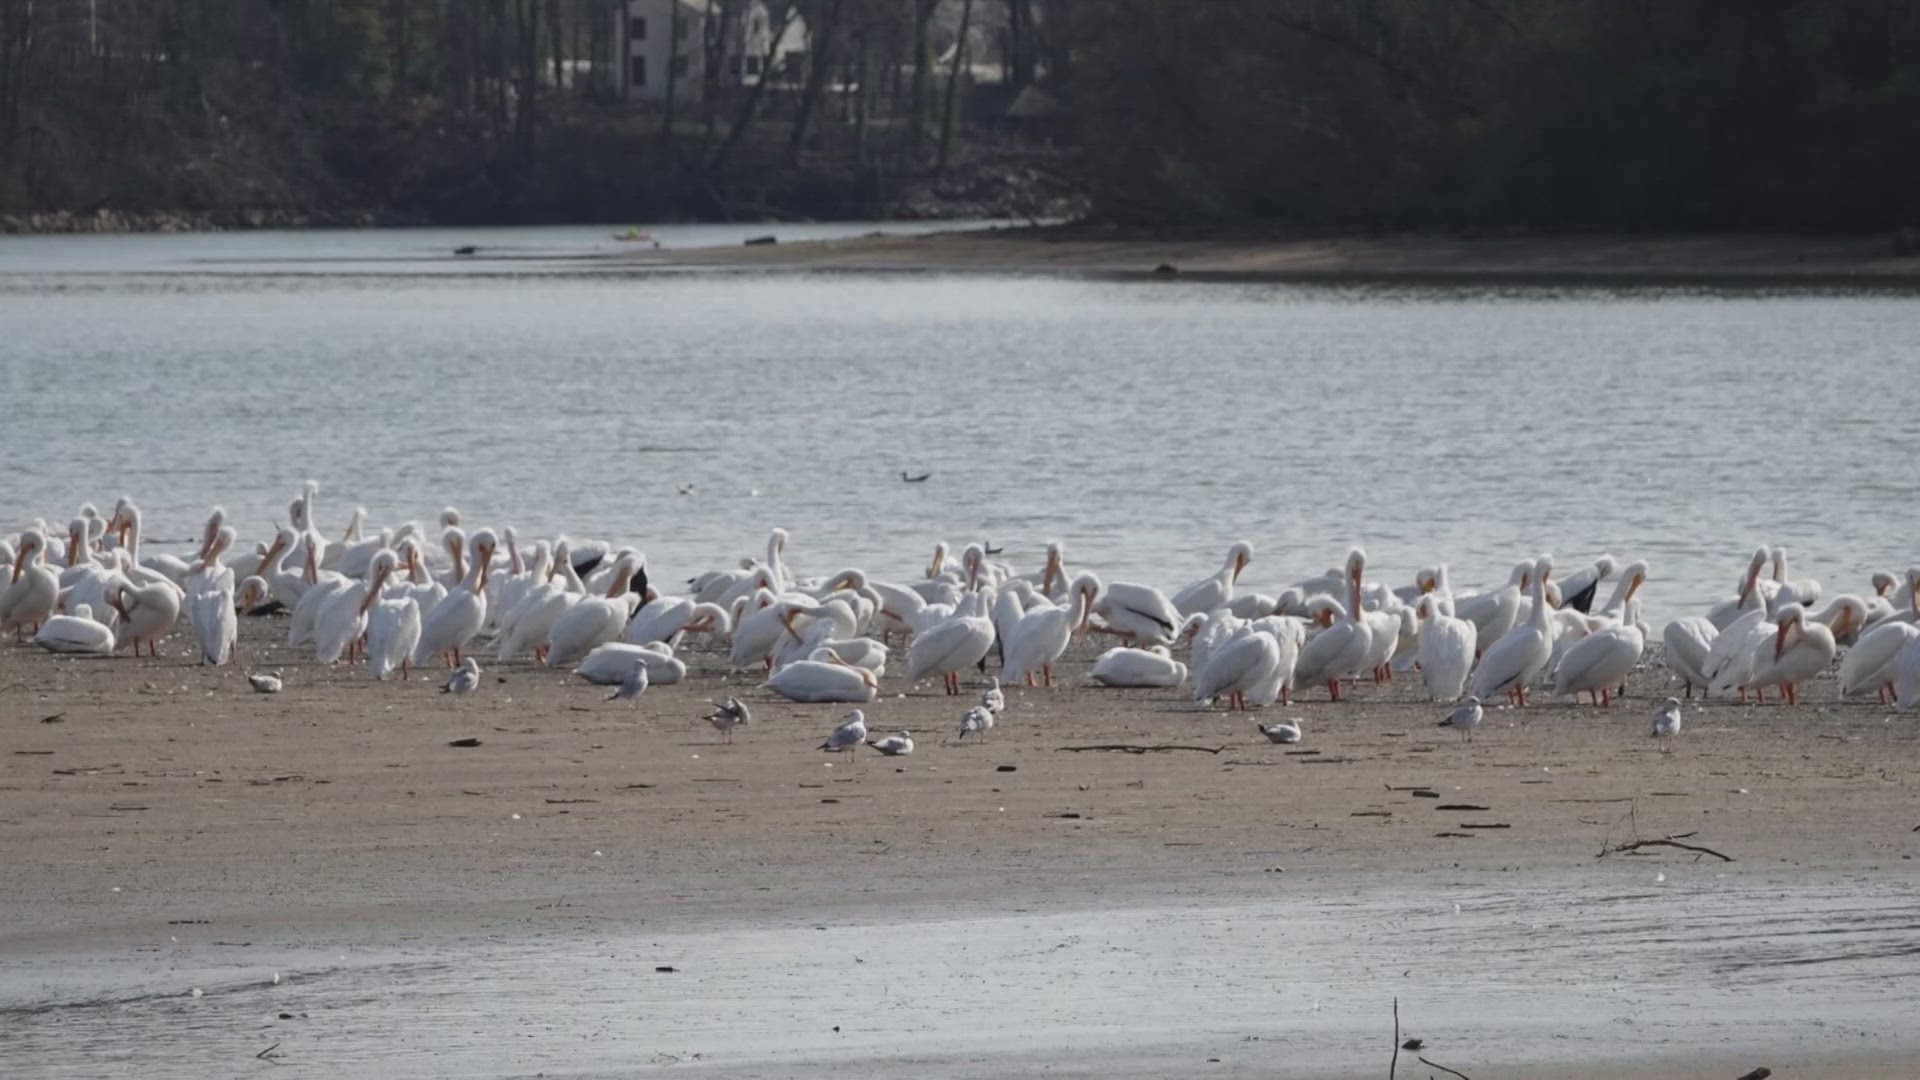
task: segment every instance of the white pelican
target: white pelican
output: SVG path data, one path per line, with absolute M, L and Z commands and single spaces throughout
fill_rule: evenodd
M 447 551 L 450 567 L 436 576 L 437 580 L 451 592 L 459 587 L 467 578 L 469 569 L 466 563 L 466 533 L 456 525 L 445 529 L 442 535 L 442 541 Z
M 620 557 L 615 564 L 614 574 L 605 596 L 588 596 L 581 599 L 556 620 L 551 631 L 546 662 L 549 667 L 560 667 L 577 662 L 595 647 L 618 640 L 634 610 L 646 597 L 630 592 L 628 586 L 642 566 L 639 557 L 630 554 Z
M 885 756 L 906 756 L 913 752 L 914 744 L 910 731 L 902 730 L 894 735 L 879 741 L 867 741 L 868 745 Z
M 1827 626 L 1832 633 L 1838 646 L 1852 646 L 1856 642 L 1868 615 L 1868 604 L 1863 598 L 1850 594 L 1839 594 L 1820 613 L 1808 616 L 1811 621 Z
M 867 730 L 864 713 L 858 709 L 853 709 L 828 736 L 818 749 L 832 753 L 845 752 L 857 754 L 857 748 L 865 743 L 867 736 Z
M 480 669 L 476 659 L 471 656 L 466 656 L 458 668 L 453 671 L 441 688 L 441 692 L 461 695 L 474 692 L 480 686 Z
M 1703 671 L 1718 632 L 1711 620 L 1704 616 L 1687 616 L 1669 623 L 1663 633 L 1665 648 L 1664 658 L 1669 669 L 1684 680 L 1686 698 L 1690 700 L 1696 686 L 1705 694 L 1712 682 Z
M 11 580 L 0 594 L 0 632 L 10 629 L 23 639 L 25 630 L 30 625 L 36 630 L 51 615 L 59 594 L 59 575 L 44 562 L 46 539 L 44 533 L 37 529 L 29 529 L 22 535 L 13 560 Z
M 1623 569 L 1611 597 L 1596 613 L 1617 618 L 1621 617 L 1646 581 L 1651 568 L 1645 560 L 1635 560 Z
M 1808 608 L 1819 599 L 1822 593 L 1820 582 L 1810 579 L 1795 582 L 1789 579 L 1787 551 L 1782 547 L 1776 546 L 1771 550 L 1772 580 L 1758 582 L 1759 587 L 1772 615 L 1777 615 L 1781 607 L 1790 603 L 1798 603 Z
M 1769 549 L 1763 547 L 1756 549 L 1741 579 L 1735 598 L 1715 605 L 1709 612 L 1707 616 L 1717 630 L 1723 631 L 1744 615 L 1757 608 L 1765 613 L 1766 605 L 1758 587 L 1760 575 L 1766 566 L 1770 555 Z
M 1026 611 L 1009 630 L 1003 653 L 1003 677 L 1008 680 L 1025 679 L 1030 687 L 1035 685 L 1035 675 L 1041 675 L 1045 685 L 1052 685 L 1052 665 L 1062 655 L 1073 638 L 1084 631 L 1102 587 L 1099 579 L 1091 573 L 1081 573 L 1073 582 L 1065 605 L 1042 605 Z
M 1280 645 L 1270 633 L 1248 626 L 1242 628 L 1235 637 L 1209 651 L 1205 667 L 1194 673 L 1193 699 L 1208 706 L 1223 693 L 1229 698 L 1228 711 L 1246 710 L 1246 695 L 1270 681 L 1279 662 Z
M 1294 718 L 1289 721 L 1270 724 L 1256 724 L 1258 729 L 1271 743 L 1281 745 L 1291 745 L 1300 743 L 1303 738 L 1303 719 Z
M 366 616 L 366 646 L 369 677 L 382 681 L 397 668 L 405 679 L 409 677 L 412 654 L 419 642 L 422 620 L 419 602 L 411 595 L 391 590 L 384 594 L 378 594 Z
M 825 649 L 813 659 L 792 663 L 769 676 L 764 685 L 773 692 L 792 701 L 807 703 L 830 702 L 870 702 L 878 696 L 877 678 L 867 669 L 842 663 Z
M 623 633 L 623 640 L 633 645 L 659 641 L 675 644 L 686 634 L 701 633 L 724 636 L 732 631 L 731 619 L 723 608 L 714 603 L 696 603 L 689 598 L 663 596 L 650 601 L 641 607 Z
M 1507 585 L 1480 593 L 1461 597 L 1454 601 L 1454 615 L 1472 622 L 1475 626 L 1478 645 L 1483 651 L 1518 624 L 1522 593 L 1528 588 L 1533 569 L 1532 561 L 1522 561 L 1514 566 Z
M 296 607 L 300 598 L 312 584 L 304 573 L 304 562 L 301 573 L 287 569 L 286 562 L 297 546 L 298 536 L 290 529 L 282 527 L 278 530 L 259 561 L 255 572 L 267 585 L 272 597 L 290 612 Z
M 1362 589 L 1366 554 L 1356 547 L 1347 556 L 1345 571 L 1348 588 L 1348 603 L 1344 605 L 1329 597 L 1317 597 L 1309 603 L 1309 611 L 1326 627 L 1306 643 L 1299 656 L 1295 677 L 1300 685 L 1326 681 L 1333 701 L 1341 700 L 1340 683 L 1341 679 L 1356 677 L 1367 668 L 1372 645 L 1372 630 L 1364 619 Z
M 733 744 L 735 728 L 741 726 L 751 726 L 751 715 L 747 705 L 731 697 L 725 702 L 715 707 L 715 711 L 706 717 L 709 723 L 724 735 L 726 744 Z
M 790 624 L 796 612 L 810 611 L 817 606 L 811 599 L 790 598 L 777 600 L 770 591 L 763 590 L 747 601 L 750 610 L 735 619 L 729 654 L 731 670 L 738 673 L 757 662 L 763 663 L 770 669 L 772 665 L 771 653 L 784 635 L 800 637 Z
M 1710 691 L 1721 695 L 1738 691 L 1742 701 L 1746 699 L 1747 685 L 1756 666 L 1759 651 L 1775 639 L 1777 626 L 1768 621 L 1765 606 L 1754 606 L 1722 630 L 1714 640 L 1701 670 L 1708 679 Z
M 1172 659 L 1163 647 L 1140 649 L 1117 647 L 1102 654 L 1093 665 L 1089 678 L 1100 685 L 1115 688 L 1171 688 L 1180 686 L 1187 677 L 1187 666 Z
M 1838 651 L 1833 632 L 1823 625 L 1807 618 L 1805 608 L 1796 601 L 1779 608 L 1776 618 L 1775 641 L 1770 651 L 1763 646 L 1748 684 L 1764 699 L 1764 687 L 1780 686 L 1787 704 L 1797 704 L 1797 684 L 1826 671 Z
M 684 681 L 688 666 L 661 643 L 635 645 L 622 642 L 610 642 L 596 648 L 586 656 L 574 670 L 575 675 L 595 685 L 615 685 L 622 682 L 636 661 L 645 663 L 649 669 L 649 685 L 670 685 Z
M 149 655 L 157 657 L 157 639 L 171 631 L 181 612 L 182 600 L 179 589 L 167 581 L 136 585 L 121 577 L 108 594 L 108 599 L 121 616 L 116 648 L 130 642 L 134 647 L 134 655 L 138 657 L 141 642 L 147 643 Z
M 309 531 L 304 538 L 305 551 L 304 564 L 308 585 L 293 608 L 288 631 L 287 644 L 290 649 L 314 644 L 319 615 L 327 609 L 333 597 L 351 586 L 354 581 L 337 572 L 319 569 L 327 546 L 319 533 Z M 223 528 L 223 535 L 231 531 Z M 190 576 L 189 585 L 190 592 L 192 588 Z
M 1552 646 L 1550 609 L 1546 597 L 1545 582 L 1552 565 L 1549 558 L 1541 557 L 1529 578 L 1532 603 L 1528 622 L 1517 626 L 1486 649 L 1473 680 L 1473 698 L 1476 702 L 1489 697 L 1496 692 L 1505 692 L 1518 706 L 1525 706 L 1527 685 L 1543 671 L 1551 656 Z
M 1902 712 L 1910 711 L 1920 704 L 1920 638 L 1915 638 L 1906 644 L 1893 663 L 1894 687 L 1894 702 L 1896 710 Z
M 447 596 L 447 588 L 433 579 L 425 568 L 420 541 L 417 537 L 410 536 L 396 543 L 395 550 L 407 572 L 407 578 L 390 582 L 385 594 L 388 599 L 403 595 L 414 600 L 423 619 Z
M 1478 696 L 1470 696 L 1437 724 L 1441 727 L 1449 727 L 1459 731 L 1465 741 L 1471 741 L 1473 730 L 1480 725 L 1484 717 L 1484 709 Z
M 1839 672 L 1841 694 L 1844 698 L 1874 688 L 1884 703 L 1893 691 L 1897 675 L 1897 661 L 1903 649 L 1914 640 L 1920 640 L 1920 626 L 1896 621 L 1885 621 L 1861 635 L 1854 646 L 1843 657 Z
M 568 610 L 585 596 L 584 584 L 571 564 L 569 542 L 563 539 L 554 546 L 554 568 L 546 580 L 535 583 L 525 591 L 513 609 L 501 616 L 496 658 L 503 662 L 515 661 L 530 647 L 537 663 L 544 663 L 549 653 L 549 643 L 554 625 Z
M 1105 586 L 1094 609 L 1105 625 L 1106 631 L 1127 639 L 1129 644 L 1172 644 L 1185 617 L 1160 591 L 1149 586 L 1125 582 L 1115 582 Z
M 1574 695 L 1586 690 L 1597 705 L 1610 706 L 1613 689 L 1622 684 L 1644 653 L 1646 639 L 1637 624 L 1638 601 L 1628 600 L 1622 621 L 1590 634 L 1569 650 L 1562 659 L 1555 685 L 1555 694 Z
M 1477 632 L 1472 622 L 1447 615 L 1442 610 L 1443 600 L 1437 592 L 1420 597 L 1419 606 L 1422 619 L 1416 658 L 1422 678 L 1432 700 L 1446 702 L 1459 700 L 1475 657 Z
M 1225 607 L 1231 614 L 1243 619 L 1255 619 L 1278 613 L 1287 613 L 1282 610 L 1280 597 L 1251 593 L 1237 593 Z
M 1170 601 L 1181 616 L 1207 612 L 1232 604 L 1238 578 L 1253 558 L 1254 550 L 1251 544 L 1242 541 L 1235 543 L 1229 548 L 1221 569 L 1212 575 L 1194 582 L 1177 591 Z M 1261 615 L 1273 612 L 1270 608 Z
M 70 614 L 51 615 L 43 621 L 33 639 L 33 643 L 50 652 L 66 654 L 95 655 L 110 655 L 115 645 L 114 631 L 91 617 L 90 605 L 77 603 Z
M 129 499 L 123 498 L 118 501 L 114 513 L 107 521 L 108 530 L 118 533 L 120 547 L 126 551 L 131 567 L 126 574 L 134 584 L 142 586 L 164 581 L 174 585 L 178 589 L 191 567 L 186 561 L 171 555 L 142 556 L 143 512 Z
M 963 715 L 957 738 L 962 741 L 970 734 L 982 736 L 994 726 L 995 721 L 993 711 L 982 705 L 976 705 L 967 710 Z
M 910 686 L 929 674 L 942 675 L 946 694 L 960 694 L 960 672 L 981 662 L 992 648 L 995 638 L 994 624 L 986 614 L 987 593 L 975 592 L 967 595 L 953 617 L 915 636 L 908 653 L 907 681 Z
M 354 581 L 332 593 L 325 606 L 315 618 L 314 636 L 316 662 L 336 664 L 344 652 L 351 664 L 358 652 L 361 640 L 366 631 L 370 609 L 379 599 L 398 564 L 397 555 L 390 550 L 382 550 L 372 561 L 372 577 L 367 580 Z
M 1274 639 L 1279 649 L 1275 667 L 1265 680 L 1257 684 L 1247 695 L 1247 700 L 1260 707 L 1270 706 L 1277 701 L 1291 705 L 1291 694 L 1295 685 L 1298 660 L 1306 641 L 1306 628 L 1303 620 L 1291 616 L 1269 615 L 1247 623 L 1252 629 L 1266 633 Z
M 1559 584 L 1562 597 L 1561 607 L 1569 608 L 1582 614 L 1590 613 L 1599 585 L 1612 575 L 1617 564 L 1611 555 L 1603 554 L 1591 565 L 1577 570 L 1563 578 Z
M 469 575 L 448 592 L 448 597 L 423 617 L 420 640 L 414 651 L 413 664 L 418 667 L 442 652 L 447 655 L 449 666 L 458 663 L 465 647 L 484 624 L 486 608 L 485 590 L 496 542 L 492 530 L 482 529 L 473 538 L 474 557 Z
M 231 575 L 210 577 L 211 584 L 197 590 L 190 590 L 187 602 L 190 623 L 195 635 L 203 665 L 222 666 L 229 661 L 237 644 L 238 628 L 235 594 Z M 247 578 L 244 584 L 259 583 L 255 591 L 264 587 L 264 583 L 257 576 Z M 230 535 L 231 530 L 223 529 L 223 535 Z
M 1678 735 L 1682 727 L 1682 708 L 1680 698 L 1668 697 L 1652 717 L 1651 732 L 1652 737 L 1670 737 Z

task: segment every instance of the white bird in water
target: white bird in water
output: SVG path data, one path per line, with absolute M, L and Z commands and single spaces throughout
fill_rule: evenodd
M 748 707 L 734 698 L 729 698 L 726 702 L 716 707 L 715 711 L 706 717 L 707 721 L 725 736 L 725 741 L 729 744 L 734 743 L 734 728 L 741 726 L 751 726 L 751 716 Z
M 441 689 L 443 693 L 462 694 L 470 693 L 478 688 L 480 681 L 480 669 L 476 660 L 468 655 L 462 662 L 460 667 L 453 672 Z
M 1668 696 L 1652 718 L 1651 735 L 1655 737 L 1669 737 L 1678 735 L 1682 726 L 1682 705 L 1680 699 Z
M 990 678 L 989 686 L 980 693 L 979 704 L 993 716 L 1005 710 L 1006 702 L 999 678 L 995 676 Z
M 831 753 L 847 752 L 855 755 L 857 761 L 857 748 L 865 742 L 868 733 L 864 713 L 858 709 L 853 709 L 817 749 Z
M 871 742 L 867 744 L 886 756 L 904 756 L 913 753 L 914 743 L 909 731 L 903 730 L 879 742 Z
M 605 700 L 631 700 L 639 697 L 647 690 L 649 683 L 649 670 L 645 659 L 635 659 L 629 673 L 619 687 Z
M 261 694 L 273 694 L 281 692 L 283 688 L 283 679 L 278 671 L 273 674 L 253 673 L 247 674 L 247 681 L 254 691 Z
M 1289 721 L 1270 724 L 1256 724 L 1257 728 L 1271 743 L 1284 745 L 1299 744 L 1303 738 L 1302 720 L 1297 717 Z
M 1465 740 L 1471 741 L 1472 731 L 1480 725 L 1484 716 L 1484 710 L 1478 697 L 1470 697 L 1436 726 L 1449 727 L 1459 730 Z
M 962 717 L 958 738 L 963 741 L 970 734 L 984 736 L 995 724 L 994 712 L 986 705 L 978 705 L 969 709 Z

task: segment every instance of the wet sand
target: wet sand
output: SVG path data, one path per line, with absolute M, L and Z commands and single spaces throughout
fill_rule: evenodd
M 1447 282 L 1754 284 L 1909 287 L 1920 283 L 1920 256 L 1894 254 L 1888 238 L 1729 235 L 1664 237 L 1582 236 L 1465 239 L 1442 237 L 1340 237 L 1279 240 L 1093 238 L 1078 230 L 1047 228 L 958 232 L 911 237 L 876 234 L 855 239 L 681 251 L 626 252 L 610 258 L 615 264 L 746 269 L 983 273 L 1069 273 L 1134 276 L 1172 273 L 1176 277 L 1304 282 L 1376 281 Z
M 701 653 L 687 685 L 653 688 L 633 707 L 558 671 L 490 664 L 481 693 L 455 700 L 426 679 L 390 685 L 305 663 L 266 643 L 285 623 L 248 620 L 245 666 L 285 670 L 286 693 L 253 695 L 238 671 L 191 667 L 178 636 L 158 661 L 62 659 L 1 645 L 0 899 L 11 915 L 0 931 L 0 1072 L 44 1076 L 228 1074 L 277 1040 L 276 1060 L 310 1075 L 623 1076 L 698 1066 L 716 1075 L 1378 1075 L 1390 1046 L 1392 998 L 1433 1059 L 1477 1076 L 1738 1075 L 1760 1065 L 1819 1076 L 1911 1076 L 1920 1045 L 1907 1016 L 1920 966 L 1911 901 L 1920 836 L 1916 722 L 1812 685 L 1801 707 L 1717 705 L 1689 712 L 1685 735 L 1668 744 L 1644 736 L 1660 672 L 1636 676 L 1634 697 L 1612 711 L 1560 704 L 1492 715 L 1471 744 L 1431 726 L 1440 714 L 1405 681 L 1267 713 L 1306 719 L 1303 748 L 1269 746 L 1245 717 L 1203 712 L 1175 692 L 1078 688 L 1091 648 L 1078 649 L 1055 690 L 1009 689 L 1009 712 L 985 743 L 953 740 L 963 704 L 926 686 L 901 699 L 898 673 L 867 711 L 875 735 L 910 727 L 920 746 L 910 759 L 828 757 L 813 750 L 846 706 L 783 704 Z M 752 703 L 756 722 L 729 748 L 696 716 L 730 692 Z M 1605 846 L 1689 832 L 1733 863 L 1670 848 L 1595 858 Z M 1062 749 L 1098 744 L 1201 746 L 1142 754 Z

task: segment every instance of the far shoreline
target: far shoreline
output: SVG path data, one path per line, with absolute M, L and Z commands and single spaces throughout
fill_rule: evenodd
M 1233 239 L 1097 238 L 1076 229 L 1045 227 L 944 232 L 919 236 L 876 234 L 850 239 L 675 251 L 644 251 L 608 256 L 607 263 L 628 267 L 899 273 L 1054 273 L 1132 278 L 1319 284 L 1368 283 L 1519 285 L 1663 285 L 1762 287 L 1920 287 L 1920 255 L 1897 255 L 1888 236 L 1778 236 L 1744 235 L 1636 237 L 1598 235 L 1484 239 L 1436 237 L 1323 237 L 1288 239 Z

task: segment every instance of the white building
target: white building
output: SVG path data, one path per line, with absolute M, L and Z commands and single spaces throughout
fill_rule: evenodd
M 624 99 L 662 103 L 668 96 L 668 78 L 675 78 L 674 97 L 681 102 L 697 102 L 709 86 L 725 87 L 752 86 L 763 77 L 769 50 L 773 49 L 772 69 L 780 79 L 796 80 L 808 48 L 808 33 L 803 19 L 795 12 L 777 17 L 764 0 L 628 0 L 615 13 L 615 40 L 620 51 L 619 88 Z M 792 19 L 775 48 L 778 18 Z

